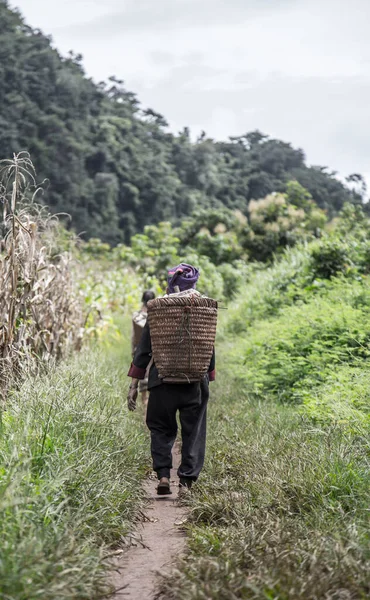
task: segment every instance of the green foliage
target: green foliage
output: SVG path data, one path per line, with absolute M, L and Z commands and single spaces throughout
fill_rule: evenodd
M 213 393 L 205 471 L 188 502 L 190 508 L 189 553 L 179 561 L 175 572 L 161 580 L 165 597 L 174 600 L 248 598 L 291 599 L 336 598 L 339 590 L 342 597 L 365 598 L 369 595 L 369 493 L 368 436 L 370 424 L 369 384 L 370 329 L 368 317 L 370 301 L 370 280 L 366 272 L 366 252 L 369 227 L 366 217 L 357 222 L 362 213 L 346 207 L 332 231 L 321 240 L 286 249 L 282 258 L 266 269 L 257 264 L 221 321 L 218 349 L 218 383 Z
M 370 221 L 365 215 L 361 207 L 347 204 L 340 213 L 338 218 L 332 222 L 329 233 L 316 243 L 310 246 L 310 270 L 313 279 L 318 278 L 328 279 L 341 273 L 350 278 L 355 278 L 362 274 L 369 274 L 370 256 Z
M 118 257 L 132 266 L 140 268 L 141 273 L 158 277 L 161 281 L 165 282 L 168 268 L 174 265 L 178 260 L 179 240 L 173 227 L 170 222 L 163 222 L 156 226 L 145 226 L 143 234 L 137 234 L 132 238 L 130 246 L 119 246 L 113 251 L 113 255 Z
M 347 188 L 323 168 L 306 167 L 304 154 L 287 143 L 272 139 L 256 131 L 225 142 L 216 142 L 203 134 L 195 143 L 191 142 L 189 130 L 185 128 L 179 135 L 169 134 L 166 120 L 152 109 L 142 109 L 136 96 L 124 87 L 123 82 L 113 77 L 107 83 L 97 85 L 85 76 L 80 55 L 72 53 L 63 59 L 52 46 L 50 38 L 25 24 L 18 12 L 10 10 L 6 0 L 0 4 L 0 34 L 1 56 L 0 83 L 0 145 L 3 158 L 24 149 L 30 152 L 39 176 L 49 181 L 43 199 L 53 212 L 68 213 L 72 216 L 72 228 L 86 237 L 100 238 L 113 245 L 128 242 L 132 235 L 142 231 L 146 225 L 167 221 L 176 222 L 200 208 L 226 208 L 248 214 L 248 203 L 275 192 L 287 192 L 290 202 L 299 209 L 306 207 L 307 194 L 288 182 L 294 179 L 307 189 L 317 204 L 333 217 L 347 201 L 361 202 L 362 194 Z M 238 251 L 237 242 L 232 234 L 221 235 L 220 240 L 200 239 L 204 252 L 221 251 L 217 258 L 218 263 L 233 259 Z
M 223 263 L 230 263 L 236 260 L 247 258 L 247 254 L 242 244 L 242 233 L 247 224 L 247 220 L 241 212 L 236 210 L 224 209 L 199 209 L 193 213 L 187 220 L 182 221 L 181 225 L 177 230 L 177 234 L 183 248 L 189 246 L 195 249 L 199 254 L 207 256 L 214 264 L 219 265 Z
M 289 203 L 297 207 L 302 209 L 306 212 L 308 212 L 312 204 L 312 196 L 297 180 L 292 180 L 287 183 L 286 189 L 286 198 Z
M 236 370 L 230 350 L 240 343 L 233 338 L 222 345 L 216 390 L 212 389 L 212 398 L 205 469 L 189 501 L 190 521 L 187 527 L 189 539 L 189 553 L 179 561 L 175 572 L 161 580 L 166 599 L 175 600 L 228 600 L 232 598 L 255 599 L 291 599 L 336 598 L 339 589 L 343 597 L 366 598 L 368 594 L 369 547 L 368 530 L 369 526 L 368 445 L 365 431 L 360 426 L 354 435 L 337 427 L 325 428 L 315 425 L 291 406 L 282 406 L 264 399 L 260 402 L 247 398 L 244 382 L 234 380 Z
M 213 236 L 208 229 L 201 229 L 193 239 L 194 245 L 199 253 L 210 258 L 215 265 L 219 265 L 223 263 L 230 263 L 235 260 L 240 258 L 243 254 L 243 250 L 239 243 L 235 232 L 225 232 L 220 229 Z
M 162 291 L 157 277 L 146 274 L 142 275 L 122 261 L 115 258 L 110 248 L 100 242 L 90 241 L 87 245 L 83 244 L 79 252 L 80 268 L 77 279 L 81 298 L 85 306 L 85 312 L 87 316 L 85 323 L 86 335 L 99 339 L 109 331 L 116 328 L 115 321 L 118 316 L 130 314 L 138 308 L 144 289 L 152 289 L 158 295 Z
M 356 237 L 365 238 L 370 228 L 370 220 L 367 215 L 366 215 L 362 206 L 346 203 L 340 212 L 338 218 L 334 221 L 335 229 L 340 237 L 341 236 L 356 235 Z
M 311 258 L 311 266 L 313 278 L 318 278 L 329 279 L 337 274 L 347 272 L 351 264 L 350 251 L 348 244 L 344 243 L 337 239 L 332 239 L 328 238 L 312 246 L 310 250 Z
M 143 500 L 139 484 L 149 463 L 147 438 L 138 426 L 143 416 L 129 418 L 123 407 L 127 378 L 125 368 L 130 359 L 129 339 L 116 338 L 113 346 L 94 352 L 88 350 L 38 379 L 29 379 L 9 399 L 6 412 L 1 413 L 0 451 L 0 597 L 21 600 L 40 597 L 46 600 L 58 598 L 83 599 L 103 597 L 109 590 L 106 580 L 107 563 L 105 559 L 112 543 L 118 544 L 130 530 Z
M 316 416 L 320 420 L 347 420 L 350 424 L 367 421 L 365 403 L 361 401 L 361 389 L 351 397 L 351 388 L 343 373 L 349 373 L 348 378 L 360 376 L 366 379 L 370 334 L 367 316 L 370 302 L 370 293 L 368 271 L 368 224 L 365 218 L 355 225 L 355 232 L 349 227 L 350 233 L 342 239 L 343 221 L 348 224 L 347 208 L 332 233 L 321 240 L 286 251 L 283 259 L 252 277 L 230 309 L 226 326 L 221 335 L 249 332 L 242 345 L 237 345 L 235 359 L 239 366 L 239 375 L 249 392 L 261 398 L 267 396 L 284 401 L 303 402 L 312 417 Z M 337 413 L 333 410 L 334 398 L 330 401 L 331 389 L 335 389 L 336 381 L 338 385 L 335 398 L 341 398 Z
M 370 327 L 368 321 L 368 313 L 370 301 L 370 290 L 368 282 L 352 283 L 347 287 L 340 281 L 320 297 L 315 297 L 297 305 L 282 309 L 275 320 L 258 322 L 249 330 L 248 337 L 243 350 L 244 359 L 240 377 L 245 381 L 246 389 L 259 396 L 269 395 L 283 401 L 302 401 L 302 390 L 312 390 L 324 383 L 330 375 L 334 373 L 339 364 L 355 364 L 370 357 Z
M 301 410 L 317 423 L 334 424 L 349 427 L 357 433 L 370 428 L 370 412 L 369 393 L 370 379 L 369 364 L 364 361 L 360 363 L 355 362 L 354 366 L 345 364 L 337 366 L 333 374 L 329 374 L 319 388 L 306 388 L 301 391 L 303 405 Z
M 86 255 L 89 259 L 94 258 L 101 259 L 105 259 L 109 257 L 110 252 L 111 248 L 109 244 L 102 242 L 100 238 L 91 238 L 86 242 L 80 243 L 81 255 L 82 256 Z
M 307 190 L 301 186 L 298 182 L 290 181 L 287 186 L 287 194 L 272 194 L 263 199 L 249 202 L 249 213 L 250 229 L 246 234 L 244 245 L 253 259 L 265 261 L 271 260 L 274 254 L 281 252 L 285 247 L 294 245 L 298 242 L 319 236 L 326 222 L 325 213 L 316 206 Z
M 263 264 L 254 264 L 255 274 L 247 280 L 248 285 L 242 286 L 238 295 L 228 309 L 228 320 L 223 325 L 224 334 L 239 335 L 247 331 L 256 320 L 263 319 L 276 315 L 282 307 L 293 303 L 301 297 L 312 280 L 309 270 L 310 258 L 308 252 L 300 246 L 296 248 L 286 248 L 280 260 L 276 261 L 272 266 L 266 269 Z M 321 283 L 310 287 L 308 291 L 312 292 L 321 287 Z

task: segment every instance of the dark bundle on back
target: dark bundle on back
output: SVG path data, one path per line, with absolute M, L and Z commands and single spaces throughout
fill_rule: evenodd
M 199 381 L 207 374 L 214 346 L 216 334 L 218 302 L 196 293 L 185 295 L 178 295 L 174 294 L 150 301 L 148 305 L 148 318 L 151 334 L 153 358 L 158 370 L 160 378 L 167 382 Z

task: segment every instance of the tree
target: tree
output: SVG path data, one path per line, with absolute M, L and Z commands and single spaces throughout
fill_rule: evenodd
M 346 202 L 361 203 L 365 195 L 364 181 L 357 173 L 349 178 L 350 190 L 323 168 L 306 167 L 304 153 L 285 142 L 272 139 L 259 131 L 252 131 L 224 142 L 216 142 L 203 133 L 192 143 L 189 129 L 185 128 L 177 135 L 170 134 L 166 119 L 153 108 L 142 108 L 136 95 L 126 88 L 123 81 L 113 76 L 98 85 L 84 75 L 81 54 L 71 52 L 65 59 L 52 47 L 50 37 L 27 25 L 17 11 L 10 10 L 7 2 L 0 1 L 0 148 L 4 158 L 22 150 L 30 151 L 39 179 L 49 179 L 43 199 L 55 213 L 69 213 L 72 219 L 67 223 L 86 238 L 99 235 L 106 242 L 113 244 L 125 242 L 146 226 L 166 220 L 176 224 L 195 209 L 218 210 L 224 208 L 248 215 L 248 203 L 276 192 L 282 194 L 286 192 L 288 182 L 294 179 L 310 193 L 314 201 L 331 216 L 337 214 Z M 216 240 L 204 240 L 210 248 Z

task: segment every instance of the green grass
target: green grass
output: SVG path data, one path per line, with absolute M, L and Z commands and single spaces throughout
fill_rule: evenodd
M 235 599 L 296 600 L 359 600 L 370 597 L 370 459 L 369 426 L 370 278 L 356 268 L 349 271 L 336 247 L 319 244 L 287 251 L 283 259 L 267 270 L 258 271 L 220 320 L 218 354 L 218 381 L 212 384 L 206 466 L 189 502 L 189 551 L 170 578 L 163 578 L 162 588 L 167 600 L 231 600 Z M 102 598 L 107 591 L 107 553 L 131 528 L 143 501 L 137 489 L 149 465 L 149 443 L 139 415 L 127 415 L 125 401 L 130 344 L 127 337 L 100 351 L 86 350 L 41 379 L 29 380 L 12 397 L 2 418 L 0 441 L 0 600 Z M 329 279 L 316 279 L 323 250 Z
M 142 415 L 128 415 L 126 407 L 127 371 L 129 360 L 129 339 L 117 339 L 114 344 L 97 350 L 89 349 L 67 361 L 43 377 L 26 381 L 10 399 L 1 420 L 0 447 L 0 599 L 5 600 L 29 600 L 39 598 L 44 600 L 89 599 L 102 597 L 109 588 L 106 578 L 107 566 L 106 558 L 112 544 L 118 544 L 130 530 L 143 501 L 140 484 L 149 465 L 148 442 L 144 429 L 139 425 Z
M 224 346 L 218 382 L 211 399 L 207 455 L 205 469 L 190 501 L 189 548 L 187 556 L 179 562 L 177 569 L 162 585 L 166 599 L 189 600 L 272 599 L 276 600 L 357 599 L 369 597 L 370 543 L 370 521 L 369 517 L 370 485 L 369 467 L 370 449 L 364 432 L 355 435 L 336 426 L 320 428 L 293 406 L 247 397 L 241 382 L 230 377 L 227 350 Z
M 211 392 L 206 466 L 189 502 L 188 552 L 170 578 L 163 578 L 162 587 L 166 600 L 232 600 L 236 599 L 271 600 L 354 600 L 370 598 L 370 446 L 369 442 L 370 336 L 370 279 L 358 274 L 314 281 L 309 273 L 310 250 L 294 249 L 279 263 L 255 276 L 221 319 L 218 350 L 218 379 Z

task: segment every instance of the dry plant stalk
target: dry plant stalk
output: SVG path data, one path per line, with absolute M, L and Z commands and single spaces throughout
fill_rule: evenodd
M 10 384 L 18 382 L 26 372 L 33 371 L 43 362 L 63 356 L 70 350 L 80 347 L 83 329 L 84 317 L 80 297 L 73 280 L 73 260 L 69 252 L 55 253 L 58 224 L 57 218 L 43 215 L 43 210 L 34 203 L 37 192 L 34 168 L 28 153 L 23 152 L 8 160 L 0 161 L 0 198 L 3 204 L 3 220 L 0 253 L 0 280 L 1 284 L 0 307 L 0 393 L 4 399 Z M 36 190 L 31 199 L 27 199 L 31 187 Z

